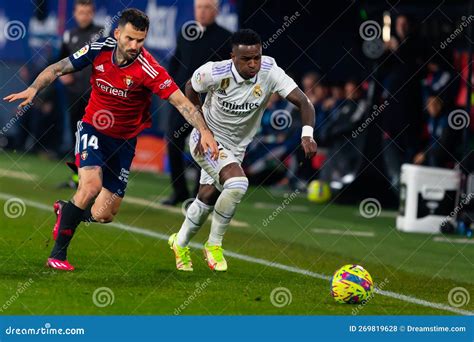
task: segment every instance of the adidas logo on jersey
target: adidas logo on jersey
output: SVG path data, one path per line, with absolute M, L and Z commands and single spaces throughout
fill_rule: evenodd
M 226 89 L 223 89 L 219 88 L 218 90 L 217 88 L 217 93 L 221 95 L 226 95 L 227 97 L 227 94 L 225 90 Z
M 97 66 L 96 65 L 95 69 L 101 72 L 104 72 L 104 68 L 103 64 L 101 64 Z

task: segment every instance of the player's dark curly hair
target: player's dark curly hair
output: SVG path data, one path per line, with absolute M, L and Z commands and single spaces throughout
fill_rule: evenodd
M 231 37 L 231 42 L 232 46 L 245 45 L 254 45 L 261 44 L 261 37 L 254 31 L 250 29 L 241 29 L 233 34 Z
M 139 31 L 147 31 L 149 27 L 149 19 L 147 15 L 143 12 L 135 8 L 130 8 L 121 12 L 120 18 L 117 25 L 124 27 L 128 23 L 132 24 L 135 29 Z

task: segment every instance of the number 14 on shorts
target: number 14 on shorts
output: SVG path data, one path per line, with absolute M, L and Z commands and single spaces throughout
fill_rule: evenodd
M 91 135 L 90 137 L 90 139 L 88 134 L 84 134 L 81 136 L 82 150 L 86 150 L 88 146 L 93 148 L 95 150 L 99 149 L 98 148 L 98 139 L 95 135 Z

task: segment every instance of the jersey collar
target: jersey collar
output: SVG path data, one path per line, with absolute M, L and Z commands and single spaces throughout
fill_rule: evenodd
M 233 62 L 231 62 L 232 66 L 231 67 L 231 71 L 236 82 L 236 83 L 240 84 L 244 82 L 250 82 L 255 84 L 257 82 L 258 74 L 258 73 L 253 77 L 247 80 L 241 77 L 241 76 L 238 72 Z

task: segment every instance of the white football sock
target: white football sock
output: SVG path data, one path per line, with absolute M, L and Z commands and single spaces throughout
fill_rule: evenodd
M 177 235 L 177 244 L 181 247 L 186 247 L 189 243 L 189 242 L 195 235 L 206 220 L 210 213 L 213 209 L 213 207 L 206 204 L 196 198 L 187 209 L 186 216 L 184 221 Z
M 235 213 L 238 204 L 246 193 L 248 186 L 248 179 L 245 177 L 231 177 L 223 185 L 223 190 L 218 199 L 214 207 L 214 212 L 212 218 L 211 229 L 208 242 L 211 245 L 216 245 L 221 246 L 224 235 L 231 220 Z

